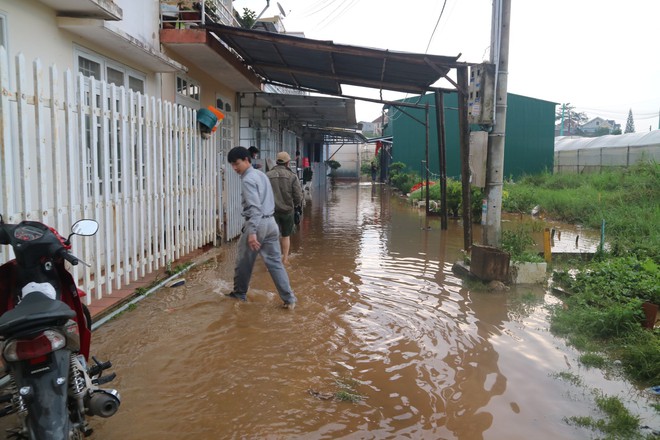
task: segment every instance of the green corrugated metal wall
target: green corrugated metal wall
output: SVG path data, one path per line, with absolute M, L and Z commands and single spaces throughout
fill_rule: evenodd
M 516 178 L 524 174 L 533 174 L 553 169 L 554 143 L 555 103 L 508 93 L 507 99 L 507 114 L 504 173 L 505 178 Z M 423 124 L 426 118 L 424 109 L 406 108 L 398 109 L 390 106 L 389 113 L 389 123 L 382 135 L 393 136 L 393 162 L 404 162 L 409 170 L 422 175 L 422 162 L 425 158 L 425 128 Z M 457 93 L 448 93 L 444 95 L 447 167 L 447 176 L 456 179 L 460 177 L 460 159 L 458 127 Z M 434 93 L 401 100 L 410 103 L 416 103 L 422 106 L 429 104 L 429 160 L 431 172 L 435 179 L 439 173 L 439 162 Z

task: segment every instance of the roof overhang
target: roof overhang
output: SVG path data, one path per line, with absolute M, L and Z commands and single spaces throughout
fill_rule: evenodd
M 261 90 L 261 80 L 257 75 L 239 60 L 236 54 L 232 52 L 210 32 L 201 28 L 199 29 L 161 29 L 160 34 L 160 42 L 169 50 L 199 68 L 212 77 L 221 76 L 223 83 L 234 90 L 241 92 L 253 92 Z
M 342 95 L 341 84 L 419 94 L 428 91 L 431 85 L 447 75 L 452 68 L 458 66 L 457 57 L 453 57 L 408 53 L 335 44 L 330 41 L 313 40 L 297 36 L 245 29 L 217 24 L 206 24 L 206 29 L 214 33 L 241 57 L 244 63 L 260 76 L 264 82 L 332 95 Z
M 59 16 L 92 18 L 117 21 L 123 18 L 123 10 L 111 0 L 39 0 L 44 4 L 56 11 Z
M 110 51 L 120 54 L 138 65 L 155 72 L 176 72 L 187 71 L 186 67 L 167 56 L 158 50 L 132 37 L 123 31 L 100 19 L 94 19 L 67 17 L 57 17 L 57 23 L 59 28 L 65 29 L 86 39 Z
M 341 128 L 317 128 L 314 127 L 306 129 L 307 133 L 322 135 L 324 139 L 324 142 L 333 143 L 361 144 L 366 142 L 366 138 L 360 131 Z
M 287 115 L 287 120 L 295 124 L 308 127 L 325 128 L 330 127 L 357 128 L 355 109 L 355 103 L 354 99 L 293 94 L 278 94 L 261 92 L 254 94 L 254 105 L 265 109 L 272 108 Z

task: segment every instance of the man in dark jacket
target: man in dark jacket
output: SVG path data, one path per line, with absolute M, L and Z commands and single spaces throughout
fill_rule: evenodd
M 270 180 L 275 200 L 275 212 L 274 217 L 278 225 L 280 232 L 280 242 L 282 253 L 282 259 L 283 263 L 288 263 L 288 257 L 290 246 L 290 236 L 294 229 L 294 210 L 302 205 L 303 197 L 302 190 L 297 176 L 288 166 L 291 159 L 287 152 L 278 152 L 276 159 L 276 166 L 271 170 L 266 173 Z

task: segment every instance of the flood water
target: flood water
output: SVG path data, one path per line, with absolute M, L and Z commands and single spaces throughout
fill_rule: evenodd
M 258 259 L 247 303 L 238 303 L 222 296 L 231 290 L 235 244 L 222 245 L 209 260 L 183 275 L 187 282 L 179 288 L 163 288 L 94 332 L 92 351 L 98 358 L 113 360 L 118 378 L 111 384 L 120 390 L 123 403 L 114 418 L 93 420 L 94 439 L 448 439 L 591 439 L 595 433 L 569 425 L 564 419 L 573 415 L 599 417 L 593 401 L 593 389 L 624 398 L 630 410 L 642 416 L 642 424 L 653 425 L 653 412 L 635 388 L 616 377 L 580 366 L 576 352 L 548 332 L 547 306 L 559 302 L 541 286 L 520 286 L 507 292 L 490 292 L 478 283 L 469 283 L 452 274 L 452 263 L 462 259 L 463 234 L 459 222 L 450 219 L 449 231 L 441 231 L 439 219 L 426 220 L 423 214 L 381 185 L 346 183 L 329 188 L 326 194 L 318 194 L 306 205 L 300 231 L 293 237 L 289 276 L 300 303 L 294 311 L 283 310 L 264 265 Z M 355 402 L 327 398 L 343 391 L 361 398 Z M 581 377 L 579 385 L 558 377 L 561 372 Z M 475 225 L 475 242 L 481 231 Z

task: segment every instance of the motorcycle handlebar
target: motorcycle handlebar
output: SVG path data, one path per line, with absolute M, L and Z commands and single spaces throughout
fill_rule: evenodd
M 58 255 L 60 256 L 73 265 L 78 265 L 80 260 L 75 256 L 67 251 L 67 250 L 62 248 L 58 251 Z

